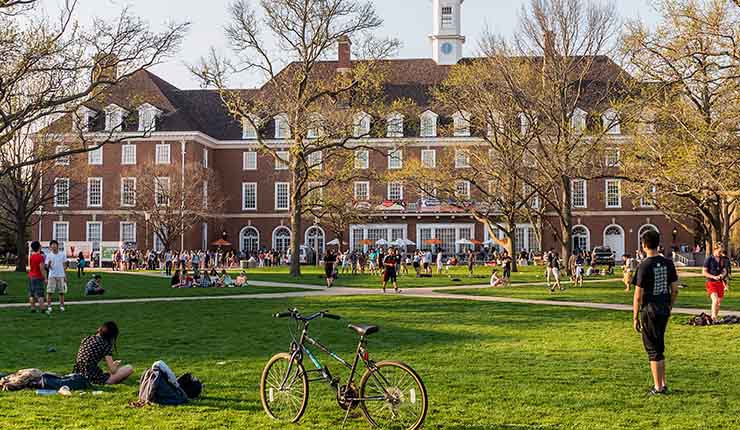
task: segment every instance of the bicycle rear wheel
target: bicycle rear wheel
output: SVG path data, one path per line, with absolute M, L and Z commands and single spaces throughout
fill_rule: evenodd
M 291 355 L 287 353 L 280 353 L 273 356 L 268 362 L 263 370 L 260 382 L 260 396 L 263 407 L 267 414 L 273 419 L 285 422 L 298 422 L 305 411 L 308 402 L 309 390 L 308 378 L 302 365 L 295 360 L 291 363 Z
M 396 361 L 383 361 L 376 364 L 374 369 L 368 369 L 363 375 L 360 381 L 359 398 L 378 398 L 378 400 L 365 400 L 360 403 L 362 413 L 371 425 L 383 428 L 395 428 L 409 430 L 415 430 L 420 428 L 426 416 L 428 407 L 428 399 L 426 389 L 419 375 L 409 366 L 404 363 Z

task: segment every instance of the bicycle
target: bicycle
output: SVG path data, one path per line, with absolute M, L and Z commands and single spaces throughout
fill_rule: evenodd
M 348 325 L 360 338 L 351 364 L 308 335 L 309 323 L 318 318 L 341 320 L 340 316 L 321 311 L 304 318 L 296 308 L 273 315 L 277 318 L 291 318 L 300 330 L 300 339 L 291 331 L 292 340 L 289 353 L 278 353 L 269 360 L 262 373 L 260 383 L 260 396 L 263 407 L 268 415 L 275 420 L 297 423 L 306 410 L 309 396 L 309 382 L 327 382 L 335 390 L 338 404 L 345 412 L 343 426 L 351 411 L 359 407 L 364 417 L 374 427 L 393 427 L 415 430 L 420 428 L 427 414 L 428 400 L 426 389 L 419 375 L 408 365 L 399 361 L 387 361 L 373 362 L 367 349 L 367 337 L 380 331 L 377 325 Z M 322 351 L 351 371 L 345 385 L 340 385 L 340 379 L 332 377 L 328 367 L 324 366 L 306 346 L 306 342 Z M 360 362 L 366 369 L 359 381 L 359 386 L 354 384 Z M 306 370 L 303 364 L 304 355 L 308 357 L 315 369 Z M 311 380 L 309 375 L 316 375 Z

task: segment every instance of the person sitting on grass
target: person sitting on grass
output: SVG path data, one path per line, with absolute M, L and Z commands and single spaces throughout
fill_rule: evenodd
M 235 286 L 233 280 L 230 276 L 226 271 L 225 269 L 222 269 L 221 278 L 221 287 L 230 287 L 230 288 Z
M 204 271 L 202 275 L 199 280 L 198 286 L 201 288 L 209 288 L 211 287 L 211 283 L 210 276 Z
M 95 295 L 103 295 L 105 291 L 100 285 L 101 277 L 99 274 L 95 274 L 90 281 L 86 284 L 84 292 L 84 296 Z
M 84 338 L 81 343 L 73 369 L 73 373 L 78 373 L 84 376 L 92 385 L 101 385 L 106 384 L 111 385 L 120 383 L 133 374 L 134 370 L 130 365 L 122 366 L 120 361 L 113 360 L 112 355 L 116 348 L 116 344 L 119 333 L 119 329 L 114 321 L 108 321 L 98 328 L 95 335 Z M 97 365 L 104 359 L 109 372 L 105 372 Z
M 248 285 L 248 279 L 247 275 L 245 271 L 243 271 L 236 277 L 235 284 L 238 287 L 247 287 Z
M 180 270 L 176 270 L 171 278 L 170 283 L 171 287 L 174 288 L 179 288 L 180 284 Z
M 193 287 L 193 277 L 189 275 L 187 269 L 183 269 L 182 272 L 182 276 L 181 274 L 179 288 L 189 288 Z
M 504 279 L 498 276 L 498 269 L 493 269 L 492 274 L 490 280 L 490 286 L 492 287 L 496 287 L 501 286 L 505 283 Z
M 221 280 L 215 268 L 212 268 L 209 274 L 211 286 L 216 287 L 221 287 Z

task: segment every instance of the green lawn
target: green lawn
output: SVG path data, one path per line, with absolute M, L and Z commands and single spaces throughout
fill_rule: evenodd
M 586 283 L 583 288 L 576 288 L 566 284 L 566 291 L 562 292 L 549 293 L 545 286 L 518 286 L 514 285 L 510 287 L 463 290 L 446 290 L 445 293 L 461 294 L 466 295 L 496 296 L 529 299 L 561 301 L 575 301 L 605 303 L 632 304 L 633 290 L 628 293 L 624 291 L 624 285 L 618 281 L 606 282 Z M 709 308 L 711 303 L 704 286 L 704 279 L 700 277 L 686 277 L 681 281 L 685 288 L 680 289 L 676 306 L 687 307 Z M 740 298 L 734 289 L 740 289 L 740 283 L 732 282 L 730 291 L 726 295 L 722 304 L 722 309 L 729 310 L 740 310 Z
M 107 290 L 103 296 L 83 296 L 84 287 L 94 272 L 87 272 L 84 278 L 78 279 L 75 272 L 67 272 L 68 280 L 68 292 L 65 299 L 69 301 L 86 300 L 119 299 L 138 298 L 219 295 L 250 294 L 278 292 L 303 291 L 297 288 L 263 287 L 252 286 L 243 288 L 213 288 L 203 289 L 199 288 L 181 289 L 174 289 L 170 287 L 169 278 L 104 272 L 102 275 L 102 286 Z M 28 278 L 26 274 L 11 272 L 0 272 L 0 279 L 9 283 L 8 295 L 0 296 L 0 303 L 11 303 L 26 302 L 28 298 L 27 290 Z M 55 296 L 54 301 L 58 301 Z
M 17 309 L 0 309 L 0 372 L 33 366 L 60 373 L 69 372 L 80 340 L 107 318 L 117 321 L 122 330 L 117 357 L 137 367 L 136 377 L 155 360 L 164 359 L 178 372 L 191 371 L 205 382 L 204 398 L 187 406 L 131 409 L 125 405 L 137 395 L 136 380 L 108 390 L 102 396 L 38 397 L 32 392 L 0 393 L 0 428 L 7 430 L 52 428 L 71 429 L 199 430 L 204 429 L 340 429 L 343 416 L 327 386 L 312 385 L 310 405 L 299 426 L 272 423 L 262 411 L 258 395 L 258 381 L 262 367 L 273 353 L 288 349 L 287 320 L 275 320 L 269 315 L 293 305 L 308 310 L 328 309 L 345 317 L 343 321 L 324 320 L 314 324 L 311 332 L 343 356 L 350 356 L 357 338 L 344 327 L 348 321 L 380 324 L 382 330 L 369 339 L 372 358 L 405 360 L 421 374 L 430 395 L 430 409 L 425 429 L 733 429 L 740 425 L 740 360 L 728 359 L 739 355 L 738 327 L 691 327 L 682 324 L 684 317 L 673 318 L 668 335 L 669 383 L 674 393 L 664 398 L 646 398 L 643 394 L 651 382 L 639 337 L 631 331 L 628 313 L 554 307 L 374 296 L 275 300 L 237 300 L 140 304 L 90 305 L 47 317 Z M 349 421 L 347 429 L 368 429 L 362 418 Z M 345 377 L 337 366 L 332 366 L 333 373 Z M 52 345 L 58 352 L 46 352 Z

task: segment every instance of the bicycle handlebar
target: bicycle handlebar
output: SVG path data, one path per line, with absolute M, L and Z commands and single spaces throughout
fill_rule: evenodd
M 291 317 L 299 321 L 307 322 L 313 320 L 317 318 L 327 318 L 336 320 L 340 320 L 342 318 L 340 316 L 328 313 L 328 311 L 321 311 L 313 314 L 307 317 L 303 317 L 298 310 L 294 308 L 286 312 L 280 312 L 273 315 L 277 318 L 282 318 Z

